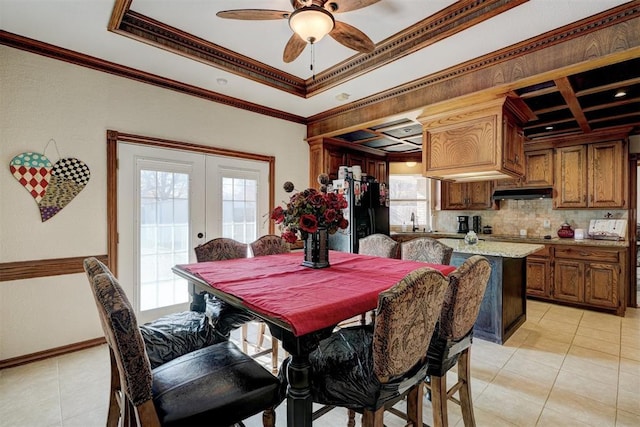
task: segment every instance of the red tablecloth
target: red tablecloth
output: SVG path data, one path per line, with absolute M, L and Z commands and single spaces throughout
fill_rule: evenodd
M 299 252 L 250 258 L 182 265 L 178 267 L 200 278 L 210 286 L 241 299 L 245 305 L 255 311 L 284 321 L 290 325 L 295 335 L 299 336 L 331 326 L 376 307 L 379 293 L 391 287 L 411 271 L 424 267 L 432 267 L 447 275 L 456 269 L 452 266 L 407 261 L 331 251 L 329 256 L 331 267 L 318 269 L 301 266 L 303 255 Z

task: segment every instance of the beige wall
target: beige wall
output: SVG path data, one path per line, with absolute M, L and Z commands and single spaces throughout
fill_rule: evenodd
M 279 183 L 289 180 L 303 184 L 308 182 L 308 146 L 304 140 L 306 128 L 302 125 L 260 115 L 17 50 L 0 45 L 0 164 L 0 262 L 6 262 L 105 254 L 107 250 L 106 181 L 106 129 L 275 156 L 276 160 L 276 202 L 287 198 Z M 0 282 L 0 360 L 11 358 L 103 336 L 84 274 L 74 274 L 36 279 Z M 9 163 L 15 155 L 28 151 L 41 152 L 50 138 L 56 141 L 62 157 L 75 157 L 85 162 L 91 170 L 91 179 L 86 188 L 61 212 L 45 223 L 41 222 L 36 203 L 9 172 Z M 58 160 L 52 145 L 45 151 L 50 159 Z

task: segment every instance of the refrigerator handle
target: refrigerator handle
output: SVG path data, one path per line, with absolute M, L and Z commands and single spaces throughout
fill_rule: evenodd
M 376 229 L 375 212 L 373 208 L 370 208 L 368 209 L 369 213 L 369 219 L 371 226 L 371 234 L 375 234 L 376 233 Z

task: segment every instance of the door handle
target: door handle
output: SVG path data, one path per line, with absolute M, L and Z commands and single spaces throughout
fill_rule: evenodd
M 204 236 L 205 235 L 201 232 L 197 234 L 198 239 L 199 238 L 203 238 Z

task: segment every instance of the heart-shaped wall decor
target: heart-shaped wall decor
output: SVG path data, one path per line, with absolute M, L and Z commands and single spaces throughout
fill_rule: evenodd
M 10 163 L 10 170 L 13 175 L 25 188 L 32 196 L 38 204 L 45 194 L 53 168 L 51 163 L 47 157 L 43 154 L 30 152 L 26 152 L 18 155 L 13 158 Z
M 63 158 L 57 161 L 53 166 L 44 154 L 34 153 L 29 152 L 18 155 L 10 162 L 10 169 L 15 178 L 28 190 L 39 206 L 42 222 L 46 221 L 55 215 L 73 200 L 87 184 L 90 178 L 90 170 L 85 163 L 75 158 Z

